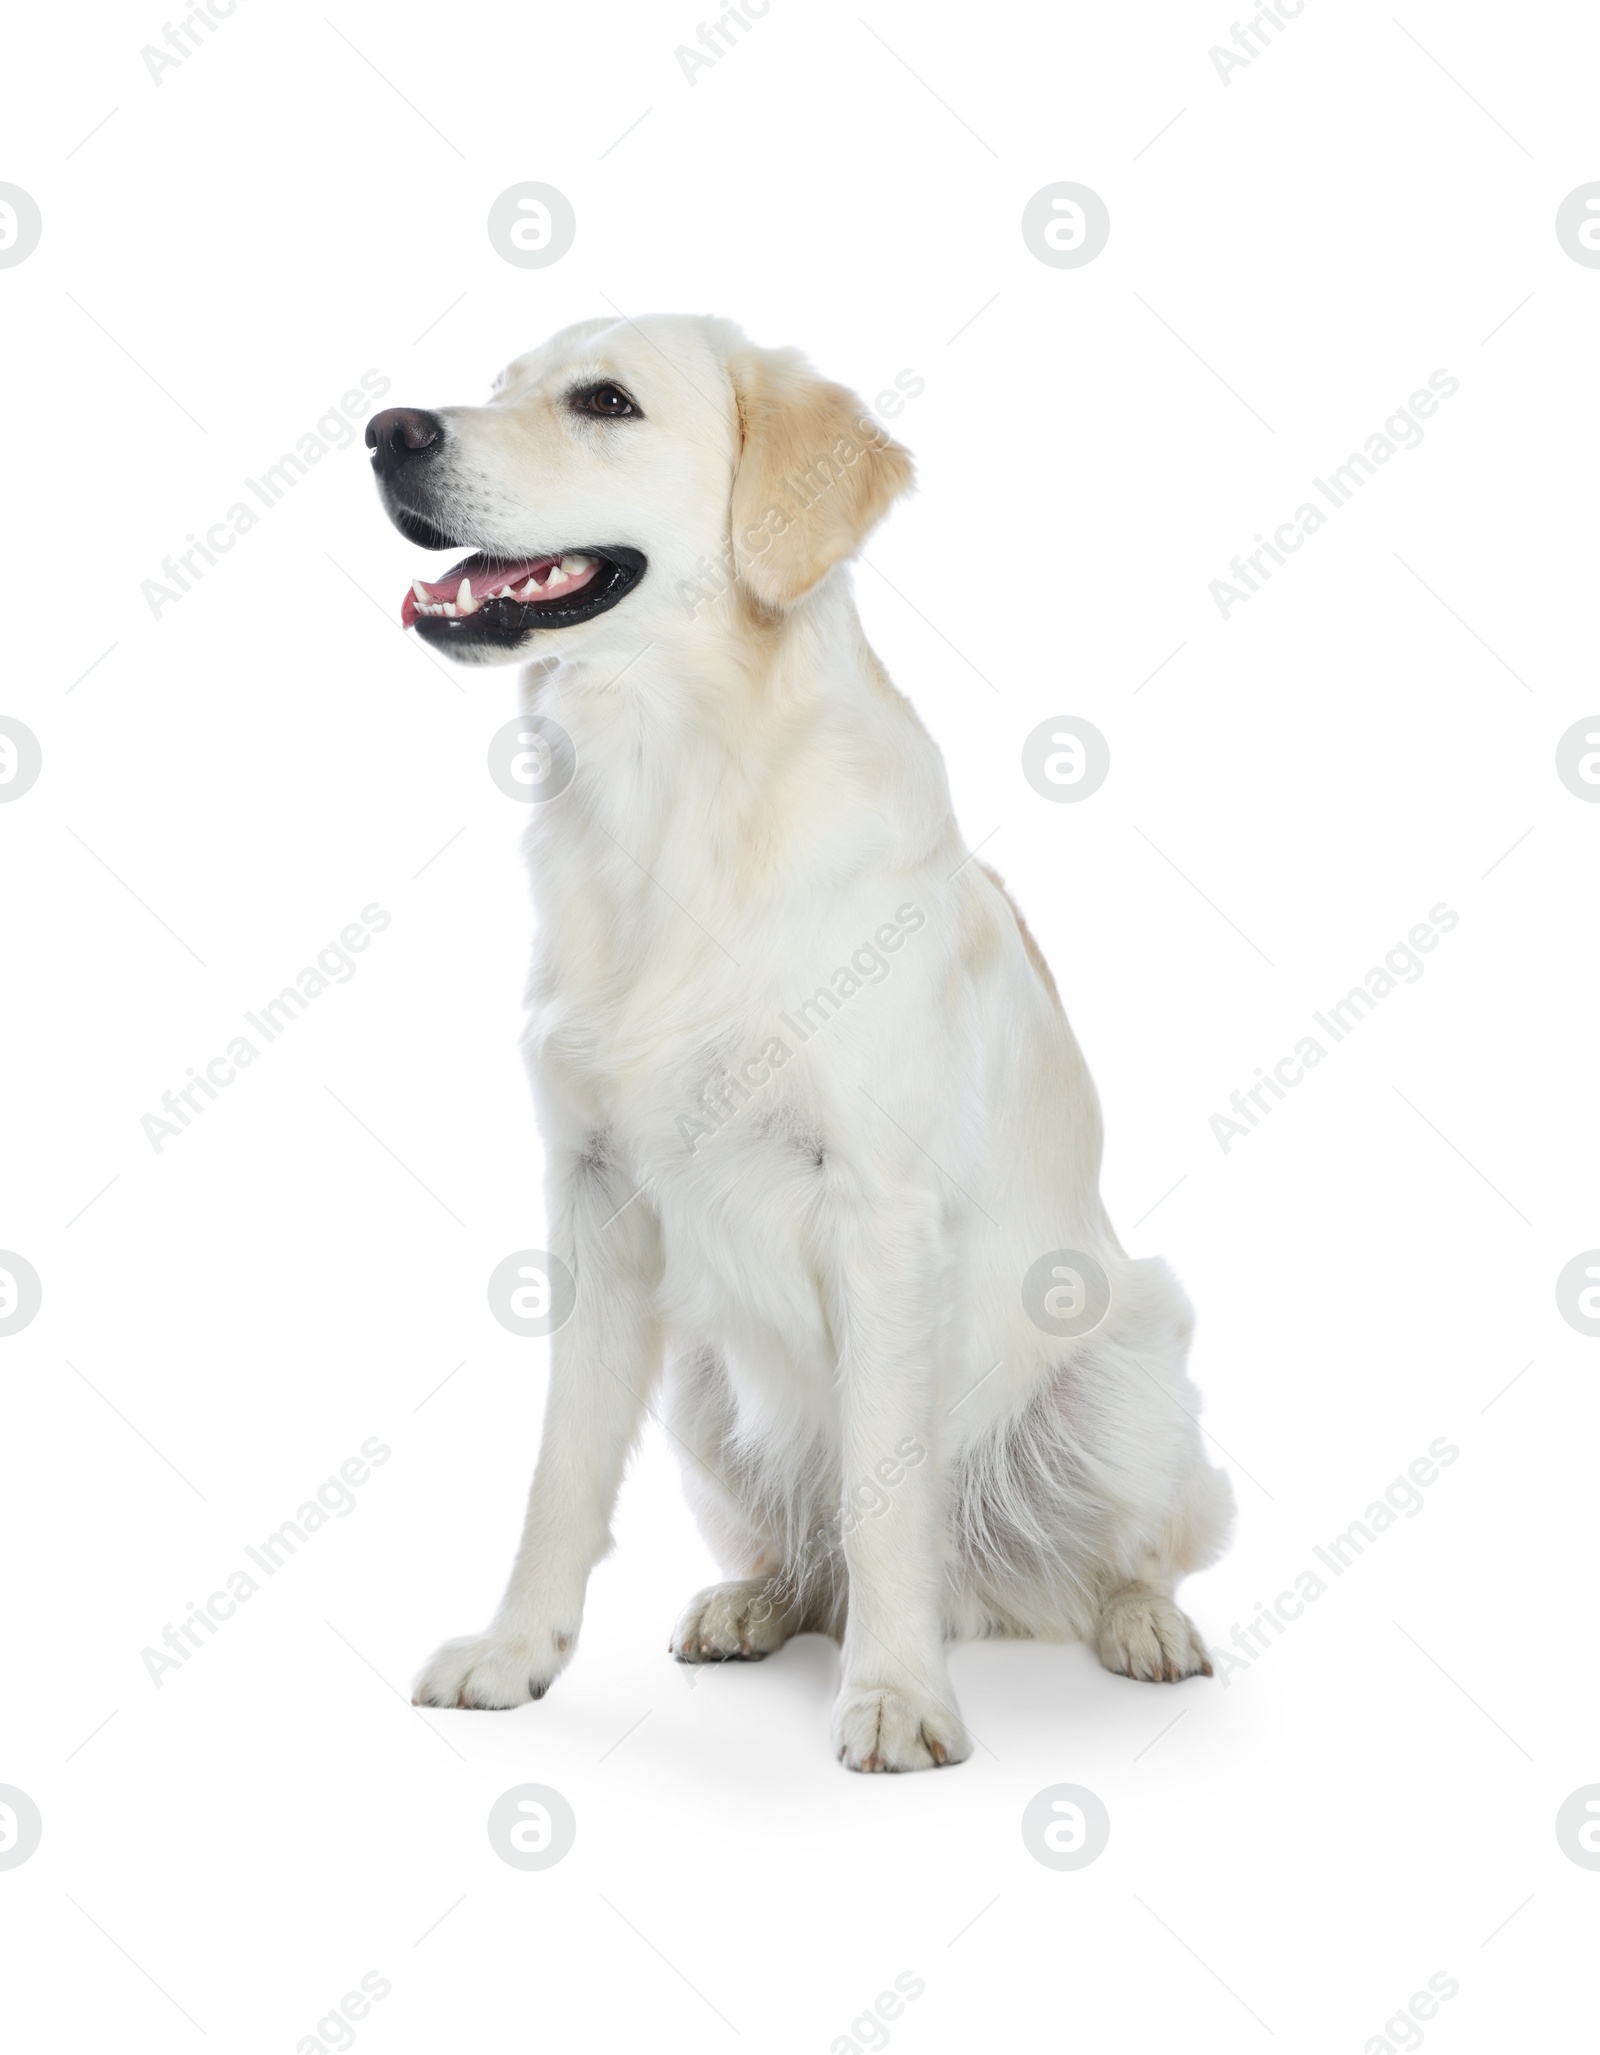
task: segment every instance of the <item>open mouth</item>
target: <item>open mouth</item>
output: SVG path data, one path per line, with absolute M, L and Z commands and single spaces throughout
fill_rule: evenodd
M 516 646 L 530 631 L 575 626 L 615 606 L 641 578 L 647 561 L 640 552 L 617 544 L 510 559 L 475 552 L 435 581 L 415 580 L 400 610 L 403 627 L 415 627 L 427 641 L 452 649 Z

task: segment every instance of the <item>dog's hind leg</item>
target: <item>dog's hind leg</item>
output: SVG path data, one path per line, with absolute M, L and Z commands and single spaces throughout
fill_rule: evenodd
M 954 1511 L 964 1574 L 954 1623 L 959 1634 L 983 1630 L 988 1617 L 1006 1624 L 1005 1631 L 1090 1642 L 1108 1669 L 1137 1679 L 1172 1682 L 1211 1670 L 1204 1641 L 1173 1597 L 1180 1580 L 1214 1560 L 1226 1541 L 1233 1509 L 1231 1486 L 1206 1458 L 1196 1418 L 1199 1402 L 1185 1371 L 1188 1305 L 1164 1266 L 1148 1261 L 1128 1266 L 1119 1319 L 1046 1378 L 1023 1410 L 968 1447 L 958 1474 Z
M 838 1550 L 817 1534 L 806 1535 L 805 1500 L 767 1503 L 758 1456 L 740 1446 L 736 1433 L 736 1405 L 723 1357 L 710 1346 L 674 1359 L 667 1372 L 668 1422 L 683 1469 L 686 1492 L 703 1536 L 723 1568 L 739 1575 L 698 1592 L 682 1613 L 668 1646 L 676 1660 L 691 1663 L 762 1659 L 800 1631 L 839 1634 Z
M 1232 1493 L 1225 1477 L 1206 1462 L 1196 1443 L 1189 1468 L 1156 1544 L 1132 1565 L 1133 1575 L 1110 1590 L 1101 1604 L 1094 1642 L 1101 1661 L 1109 1670 L 1141 1680 L 1175 1682 L 1194 1674 L 1213 1674 L 1203 1640 L 1193 1623 L 1173 1600 L 1177 1579 L 1215 1557 L 1232 1519 Z

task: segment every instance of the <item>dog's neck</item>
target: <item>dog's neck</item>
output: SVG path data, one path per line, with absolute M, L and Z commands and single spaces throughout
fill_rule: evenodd
M 718 732 L 733 737 L 743 702 L 758 701 L 769 713 L 782 702 L 804 698 L 820 712 L 843 709 L 866 694 L 877 661 L 865 640 L 847 571 L 832 573 L 783 615 L 758 606 L 735 585 L 691 612 L 681 608 L 644 615 L 637 626 L 625 607 L 607 618 L 580 653 L 547 659 L 530 667 L 524 683 L 541 711 L 553 712 L 558 699 L 582 719 L 587 708 L 602 722 L 613 715 L 618 703 L 665 696 L 686 713 L 698 705 Z
M 785 921 L 791 908 L 814 908 L 857 877 L 911 871 L 937 850 L 960 852 L 942 762 L 912 708 L 890 683 L 862 630 L 847 572 L 836 570 L 788 613 L 754 615 L 735 594 L 696 618 L 658 622 L 632 640 L 618 628 L 581 655 L 532 668 L 524 682 L 529 707 L 561 724 L 573 741 L 577 767 L 567 791 L 535 810 L 530 838 L 535 891 L 548 941 L 582 914 L 643 948 L 651 926 L 692 921 L 727 946 L 731 931 Z

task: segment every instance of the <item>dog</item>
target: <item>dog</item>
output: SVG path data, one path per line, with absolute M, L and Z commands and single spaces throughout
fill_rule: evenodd
M 552 1273 L 566 1275 L 570 1311 L 554 1332 L 545 1422 L 520 1545 L 494 1624 L 438 1650 L 417 1679 L 416 1704 L 492 1709 L 539 1699 L 570 1660 L 626 1463 L 648 1411 L 669 1430 L 701 1530 L 728 1578 L 691 1599 L 669 1645 L 684 1663 L 759 1659 L 806 1630 L 843 1643 L 831 1742 L 852 1771 L 907 1771 L 960 1763 L 972 1750 L 947 1674 L 948 1645 L 989 1635 L 1090 1641 L 1109 1670 L 1168 1682 L 1211 1671 L 1201 1636 L 1173 1599 L 1177 1581 L 1221 1552 L 1232 1520 L 1231 1486 L 1203 1453 L 1186 1361 L 1192 1310 L 1164 1262 L 1125 1255 L 1097 1192 L 1103 1130 L 1097 1097 L 1044 958 L 998 877 L 963 846 L 938 749 L 863 637 L 848 563 L 914 476 L 909 455 L 849 391 L 719 319 L 667 316 L 582 322 L 509 365 L 483 407 L 387 408 L 365 430 L 384 508 L 411 544 L 472 554 L 405 596 L 405 625 L 462 664 L 523 663 L 532 755 L 554 770 L 528 830 L 538 922 L 525 1048 L 543 1136 Z

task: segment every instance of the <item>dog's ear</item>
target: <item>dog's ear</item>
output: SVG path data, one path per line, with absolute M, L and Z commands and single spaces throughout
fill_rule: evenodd
M 797 601 L 837 563 L 853 553 L 913 478 L 912 460 L 847 389 L 819 378 L 797 351 L 757 349 L 745 343 L 731 354 L 728 367 L 737 400 L 740 440 L 731 500 L 731 539 L 734 566 L 742 583 L 763 605 L 780 611 Z

